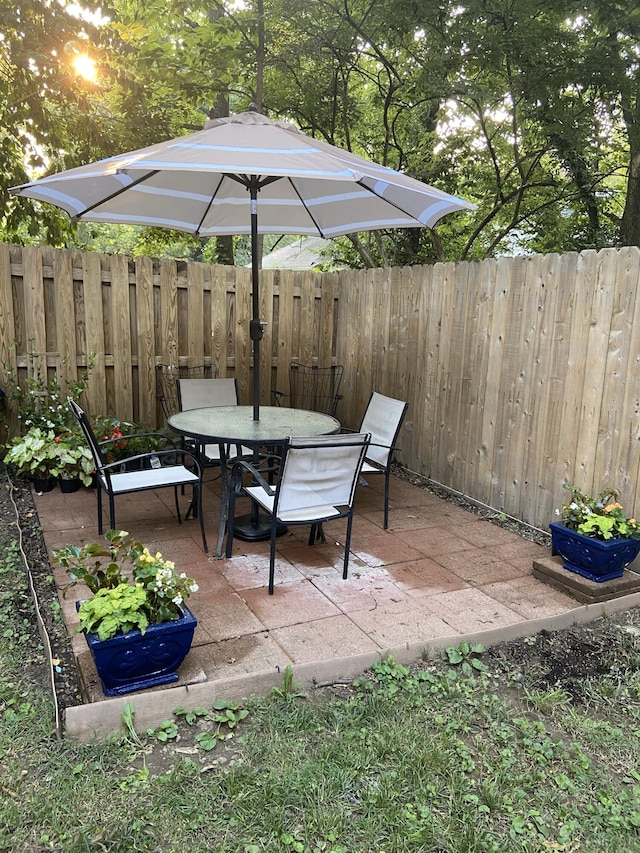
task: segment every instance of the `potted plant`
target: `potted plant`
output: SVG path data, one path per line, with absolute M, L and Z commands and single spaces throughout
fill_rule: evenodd
M 174 563 L 164 559 L 159 552 L 153 555 L 140 542 L 130 539 L 127 531 L 111 530 L 104 535 L 109 547 L 96 543 L 81 546 L 68 545 L 53 552 L 54 560 L 67 570 L 71 580 L 65 591 L 81 582 L 92 592 L 91 597 L 77 603 L 79 624 L 77 632 L 84 632 L 106 695 L 117 695 L 175 681 L 179 678 L 177 670 L 190 649 L 197 621 L 185 602 L 198 588 L 194 580 L 175 570 Z
M 66 431 L 54 438 L 59 458 L 57 467 L 60 487 L 61 491 L 66 492 L 76 491 L 81 483 L 88 487 L 92 484 L 95 467 L 91 452 L 78 433 L 71 431 Z
M 561 556 L 565 568 L 598 583 L 622 576 L 624 569 L 632 563 L 640 551 L 640 525 L 636 519 L 628 517 L 618 499 L 618 492 L 611 488 L 605 488 L 596 497 L 585 495 L 578 487 L 566 485 L 572 496 L 556 513 L 560 516 L 561 522 L 551 522 L 552 552 Z
M 175 442 L 163 431 L 145 431 L 144 427 L 138 424 L 113 418 L 98 417 L 94 419 L 93 424 L 94 432 L 99 438 L 103 455 L 108 463 L 124 460 L 128 470 L 138 470 L 140 466 L 140 461 L 128 461 L 131 457 L 175 446 Z
M 33 426 L 24 435 L 13 438 L 7 445 L 8 449 L 4 459 L 5 463 L 15 466 L 18 474 L 29 478 L 33 481 L 34 487 L 38 492 L 49 491 L 53 486 L 51 477 L 57 477 L 59 472 L 60 455 L 55 438 L 55 431 Z

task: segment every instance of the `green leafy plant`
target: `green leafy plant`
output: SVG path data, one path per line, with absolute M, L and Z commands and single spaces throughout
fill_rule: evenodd
M 60 435 L 54 437 L 58 455 L 57 476 L 68 479 L 77 478 L 86 486 L 90 486 L 95 468 L 92 454 L 79 434 L 72 430 L 66 430 Z
M 294 681 L 292 668 L 288 664 L 285 669 L 281 685 L 273 687 L 270 692 L 271 697 L 286 700 L 290 698 L 300 698 L 305 697 L 305 693 L 301 689 L 301 685 Z
M 38 426 L 33 426 L 22 436 L 14 437 L 9 444 L 4 459 L 6 464 L 15 466 L 17 474 L 29 477 L 37 477 L 58 476 L 61 462 L 61 455 L 55 440 L 56 434 L 52 429 L 45 430 Z
M 122 726 L 121 732 L 123 740 L 128 741 L 137 748 L 141 748 L 143 744 L 135 728 L 135 705 L 128 701 L 124 706 L 121 716 Z
M 165 720 L 160 723 L 157 729 L 151 728 L 147 730 L 147 734 L 156 738 L 159 742 L 164 743 L 178 739 L 179 735 L 179 730 L 177 724 L 172 720 Z
M 174 563 L 164 559 L 159 551 L 154 555 L 138 541 L 130 539 L 127 530 L 110 530 L 104 535 L 110 547 L 105 547 L 98 543 L 90 543 L 83 546 L 69 545 L 53 551 L 53 560 L 66 569 L 71 580 L 64 592 L 80 582 L 85 584 L 93 595 L 81 604 L 78 611 L 80 630 L 97 633 L 101 640 L 138 628 L 143 634 L 149 625 L 176 620 L 182 615 L 181 606 L 199 586 L 184 573 L 176 572 Z
M 106 640 L 120 632 L 125 633 L 137 628 L 144 634 L 149 622 L 145 609 L 146 601 L 146 594 L 144 588 L 124 583 L 114 588 L 100 590 L 91 598 L 83 602 L 78 611 L 79 623 L 78 632 L 83 631 L 97 634 L 100 640 Z
M 488 668 L 484 662 L 478 657 L 486 650 L 481 644 L 471 644 L 464 641 L 457 647 L 447 647 L 445 650 L 446 657 L 450 665 L 459 666 L 465 675 L 471 675 L 474 670 L 481 672 L 485 672 Z
M 110 463 L 139 454 L 165 449 L 175 444 L 163 430 L 151 431 L 145 431 L 144 426 L 134 422 L 123 421 L 116 418 L 108 418 L 99 416 L 93 419 L 92 426 L 101 446 L 102 451 L 106 461 Z
M 28 431 L 35 426 L 45 431 L 53 430 L 56 434 L 73 424 L 73 416 L 67 404 L 68 397 L 78 400 L 87 389 L 89 378 L 95 362 L 95 353 L 90 353 L 87 362 L 87 366 L 82 370 L 77 379 L 66 382 L 61 382 L 58 372 L 52 379 L 48 379 L 43 369 L 41 360 L 37 358 L 37 353 L 30 351 L 29 356 L 28 377 L 22 381 L 12 374 L 7 377 L 6 396 L 9 407 L 17 408 L 17 416 L 21 425 L 21 432 Z M 61 363 L 61 368 L 66 368 L 68 361 L 64 358 Z
M 214 723 L 216 727 L 199 733 L 195 739 L 200 750 L 207 752 L 215 748 L 220 741 L 225 741 L 233 738 L 235 730 L 239 723 L 248 717 L 249 711 L 235 702 L 221 699 L 213 701 L 211 709 L 201 707 L 190 710 L 179 708 L 174 711 L 174 716 L 191 726 L 197 723 Z
M 565 484 L 565 488 L 571 492 L 571 499 L 555 512 L 566 527 L 593 538 L 604 540 L 619 538 L 627 538 L 640 539 L 640 525 L 635 518 L 627 516 L 622 506 L 618 501 L 619 494 L 617 490 L 607 487 L 596 496 L 588 496 L 577 487 Z

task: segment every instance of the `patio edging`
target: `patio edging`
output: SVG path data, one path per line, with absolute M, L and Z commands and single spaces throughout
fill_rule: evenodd
M 155 727 L 170 716 L 176 708 L 192 709 L 205 706 L 220 698 L 241 701 L 252 696 L 266 696 L 273 687 L 282 683 L 282 673 L 274 671 L 261 672 L 119 697 L 87 705 L 71 706 L 65 712 L 64 736 L 84 741 L 121 731 L 124 705 L 133 703 L 135 710 L 135 729 L 141 731 Z M 457 634 L 436 638 L 428 642 L 407 644 L 382 651 L 292 666 L 294 678 L 305 689 L 342 681 L 351 681 L 381 659 L 391 654 L 398 663 L 407 664 L 415 662 L 426 654 L 430 657 L 451 645 L 458 646 L 462 641 L 482 643 L 486 647 L 536 634 L 543 630 L 563 630 L 575 624 L 582 624 L 640 605 L 640 592 L 603 602 L 581 605 L 558 615 L 514 623 L 510 625 L 464 635 Z

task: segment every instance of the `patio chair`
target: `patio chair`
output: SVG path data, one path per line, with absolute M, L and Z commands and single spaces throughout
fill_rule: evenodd
M 373 392 L 366 410 L 358 432 L 371 432 L 371 440 L 362 469 L 362 476 L 378 474 L 384 475 L 385 479 L 384 504 L 384 529 L 388 529 L 389 489 L 392 452 L 395 448 L 395 444 L 408 407 L 408 403 Z
M 368 434 L 344 434 L 315 437 L 289 437 L 284 445 L 280 462 L 280 475 L 275 488 L 268 483 L 257 468 L 243 459 L 235 463 L 232 473 L 227 530 L 226 556 L 231 557 L 232 553 L 236 495 L 240 493 L 250 497 L 270 518 L 270 560 L 268 592 L 271 596 L 274 591 L 275 551 L 277 533 L 283 525 L 310 525 L 309 545 L 313 545 L 317 537 L 319 526 L 324 522 L 339 518 L 347 518 L 343 572 L 343 579 L 347 579 L 355 491 L 366 452 L 372 437 Z M 243 478 L 248 475 L 251 483 L 243 486 Z
M 115 497 L 124 494 L 169 487 L 174 489 L 176 512 L 179 523 L 182 523 L 178 497 L 178 487 L 192 486 L 194 494 L 192 502 L 194 513 L 199 519 L 204 552 L 208 552 L 202 508 L 202 467 L 197 455 L 188 450 L 173 447 L 168 449 L 139 454 L 110 463 L 106 462 L 102 447 L 112 442 L 98 442 L 87 415 L 74 400 L 68 399 L 69 405 L 78 422 L 95 463 L 98 519 L 98 533 L 103 534 L 102 492 L 107 493 L 109 504 L 109 519 L 110 529 L 116 529 Z M 135 470 L 125 470 L 130 462 L 135 466 Z M 193 471 L 183 463 L 188 460 L 193 466 Z M 118 442 L 126 442 L 128 436 L 118 438 Z
M 232 378 L 213 378 L 207 379 L 197 378 L 177 379 L 179 411 L 199 408 L 225 406 L 238 406 L 237 381 Z M 201 461 L 206 465 L 220 465 L 223 452 L 227 461 L 231 462 L 240 456 L 252 457 L 253 453 L 252 449 L 236 445 L 205 444 L 191 447 L 201 455 Z
M 211 379 L 216 377 L 216 367 L 210 364 L 188 367 L 184 366 L 159 364 L 156 369 L 156 383 L 157 391 L 156 396 L 162 407 L 166 419 L 179 410 L 178 379 Z
M 339 402 L 342 397 L 338 393 L 344 370 L 343 365 L 333 365 L 326 367 L 319 367 L 315 365 L 306 365 L 296 362 L 292 362 L 289 367 L 289 374 L 290 390 L 289 395 L 275 390 L 274 395 L 277 405 L 281 405 L 284 398 L 288 396 L 290 407 L 315 411 L 334 416 Z

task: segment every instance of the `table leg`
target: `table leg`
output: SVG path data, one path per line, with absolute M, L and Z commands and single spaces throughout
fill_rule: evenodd
M 220 480 L 221 484 L 220 493 L 220 503 L 219 524 L 217 540 L 215 551 L 215 558 L 222 558 L 224 550 L 224 541 L 227 525 L 229 497 L 229 474 L 226 448 L 222 443 L 219 447 L 220 455 Z

